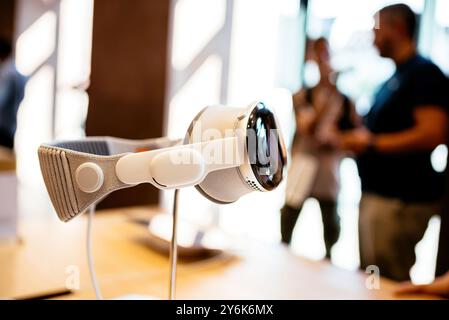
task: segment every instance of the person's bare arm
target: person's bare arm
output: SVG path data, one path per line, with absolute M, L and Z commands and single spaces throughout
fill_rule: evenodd
M 401 284 L 394 290 L 397 295 L 416 294 L 431 295 L 435 295 L 447 298 L 449 298 L 449 271 L 447 274 L 441 277 L 436 279 L 433 283 L 426 285 L 415 285 L 408 283 Z
M 297 111 L 296 119 L 297 125 L 297 129 L 300 134 L 312 134 L 314 128 L 316 124 L 316 115 L 315 111 L 311 108 L 307 108 L 306 110 L 305 108 L 298 112 Z
M 359 115 L 353 102 L 351 100 L 350 103 L 350 114 L 351 120 L 355 128 L 359 128 L 362 127 L 363 123 L 362 117 Z
M 431 150 L 437 146 L 446 143 L 449 123 L 447 115 L 443 109 L 437 106 L 423 106 L 416 108 L 414 114 L 415 124 L 412 128 L 396 133 L 388 133 L 375 135 L 371 133 L 365 128 L 356 129 L 341 136 L 341 148 L 350 150 L 356 153 L 363 153 L 371 144 L 377 152 L 384 153 L 393 153 L 424 150 Z
M 306 101 L 306 94 L 305 90 L 301 90 L 293 95 L 293 103 L 295 111 L 296 124 L 297 130 L 300 134 L 304 135 L 311 134 L 315 125 L 316 121 L 316 113 L 312 106 Z
M 398 133 L 386 134 L 379 134 L 374 137 L 374 142 L 376 150 L 383 153 L 400 152 L 426 150 L 430 150 L 441 144 L 447 143 L 448 120 L 446 113 L 442 108 L 435 106 L 424 106 L 416 109 L 414 113 L 415 125 L 413 128 Z

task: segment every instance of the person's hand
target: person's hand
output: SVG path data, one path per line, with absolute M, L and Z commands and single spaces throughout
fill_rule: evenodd
M 297 117 L 297 126 L 300 133 L 305 134 L 311 134 L 315 125 L 316 121 L 316 113 L 314 109 L 312 108 L 306 108 L 306 109 L 299 111 Z
M 340 141 L 339 145 L 341 149 L 345 150 L 350 151 L 356 154 L 360 154 L 366 151 L 373 142 L 373 135 L 367 128 L 361 127 L 363 128 L 359 128 L 349 131 L 350 132 L 345 132 L 340 135 Z
M 394 290 L 395 294 L 400 295 L 412 294 L 427 295 L 435 295 L 446 298 L 449 298 L 449 272 L 444 276 L 436 279 L 433 283 L 426 285 L 414 285 L 410 283 L 402 283 Z
M 335 125 L 328 125 L 324 128 L 322 128 L 315 133 L 315 137 L 320 147 L 326 149 L 334 150 L 339 148 L 339 141 L 340 133 L 338 129 Z

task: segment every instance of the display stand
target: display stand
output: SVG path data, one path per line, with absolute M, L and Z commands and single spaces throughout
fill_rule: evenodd
M 172 213 L 173 217 L 172 230 L 172 239 L 170 245 L 169 259 L 170 269 L 170 274 L 168 296 L 168 300 L 174 300 L 176 293 L 177 250 L 177 227 L 178 205 L 178 201 L 179 189 L 175 189 L 174 193 L 173 208 Z M 94 266 L 92 250 L 92 231 L 93 217 L 95 213 L 95 204 L 89 207 L 88 211 L 87 234 L 86 248 L 87 252 L 87 257 L 91 281 L 97 300 L 102 300 L 103 298 L 98 282 Z M 130 294 L 114 298 L 118 300 L 129 300 L 133 299 L 144 300 L 152 300 L 159 299 L 151 296 L 146 296 Z

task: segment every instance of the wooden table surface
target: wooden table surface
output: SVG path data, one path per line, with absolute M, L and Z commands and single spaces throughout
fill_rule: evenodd
M 366 275 L 361 272 L 353 272 L 340 269 L 326 262 L 315 262 L 293 255 L 285 246 L 243 240 L 241 248 L 237 251 L 211 259 L 198 262 L 181 262 L 178 267 L 177 299 L 392 299 L 397 298 L 392 294 L 393 282 L 382 279 L 380 290 L 369 290 L 366 286 Z M 9 298 L 27 298 L 41 295 L 64 289 L 68 286 L 76 289 L 71 294 L 59 297 L 63 299 L 94 299 L 94 294 L 90 282 L 85 252 L 86 215 L 66 224 L 54 219 L 27 219 L 20 222 L 21 241 L 17 243 L 0 243 L 0 297 Z M 108 299 L 131 294 L 145 295 L 165 299 L 168 293 L 169 266 L 167 257 L 148 248 L 144 240 L 149 236 L 146 228 L 130 222 L 128 218 L 156 213 L 156 209 L 138 207 L 104 211 L 94 217 L 94 259 L 99 281 L 104 297 Z

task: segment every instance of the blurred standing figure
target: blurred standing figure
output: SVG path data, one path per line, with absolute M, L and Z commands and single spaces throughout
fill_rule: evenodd
M 342 135 L 342 146 L 358 155 L 357 161 L 362 185 L 362 197 L 360 205 L 359 232 L 361 267 L 365 268 L 370 265 L 378 266 L 383 276 L 399 281 L 408 280 L 410 270 L 415 262 L 415 246 L 422 239 L 431 217 L 441 212 L 439 204 L 444 188 L 444 176 L 433 169 L 431 162 L 431 153 L 438 145 L 446 143 L 448 130 L 446 78 L 437 66 L 417 53 L 415 37 L 416 31 L 416 18 L 414 12 L 405 4 L 396 4 L 381 9 L 378 13 L 379 28 L 375 29 L 375 45 L 382 57 L 392 58 L 396 66 L 396 73 L 382 85 L 375 98 L 375 102 L 365 119 L 365 127 Z
M 282 242 L 290 244 L 293 231 L 304 202 L 309 196 L 317 199 L 320 206 L 322 217 L 326 250 L 326 257 L 330 258 L 331 248 L 338 241 L 340 230 L 340 224 L 336 203 L 340 187 L 339 182 L 339 167 L 342 156 L 335 146 L 339 131 L 354 128 L 356 121 L 356 113 L 353 105 L 348 98 L 339 92 L 335 84 L 336 74 L 331 68 L 328 41 L 324 38 L 320 38 L 312 42 L 310 50 L 311 58 L 317 63 L 320 73 L 320 81 L 315 87 L 302 89 L 292 97 L 296 116 L 297 129 L 293 143 L 293 156 L 298 155 L 299 164 L 311 158 L 316 164 L 313 176 L 309 177 L 310 183 L 305 195 L 299 202 L 294 204 L 287 202 L 281 210 L 281 228 Z M 294 177 L 290 175 L 288 179 L 303 179 L 303 177 Z M 292 192 L 299 192 L 297 189 Z
M 10 43 L 6 40 L 0 38 L 0 146 L 5 147 L 12 150 L 14 146 L 14 139 L 17 123 L 17 112 L 20 104 L 24 96 L 24 92 L 26 79 L 17 70 L 15 66 L 15 62 L 12 55 L 12 48 Z

